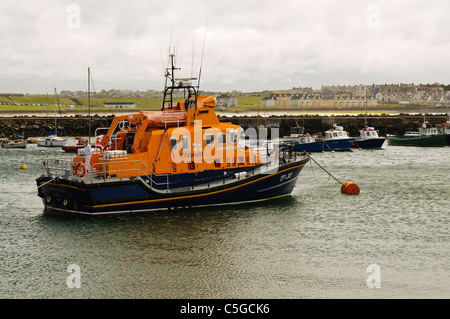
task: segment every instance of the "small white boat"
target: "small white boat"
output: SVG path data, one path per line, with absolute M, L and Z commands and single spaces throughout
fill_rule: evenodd
M 6 140 L 8 141 L 4 141 L 1 145 L 2 148 L 26 148 L 27 144 L 27 141 L 25 140 Z
M 57 120 L 56 105 L 60 106 L 59 102 L 57 99 L 57 92 L 55 87 L 55 123 L 54 128 L 52 132 L 44 132 L 47 134 L 51 134 L 47 136 L 48 137 L 38 139 L 37 144 L 38 146 L 43 147 L 60 147 L 64 146 L 68 138 L 64 137 L 58 137 L 57 134 Z
M 61 147 L 66 144 L 67 139 L 65 138 L 59 137 L 55 135 L 51 135 L 41 139 L 38 139 L 37 144 L 38 146 L 43 147 Z
M 27 143 L 27 138 L 22 135 L 22 136 L 17 135 L 19 134 L 14 133 L 6 140 L 1 143 L 1 147 L 4 148 L 26 148 L 28 141 Z

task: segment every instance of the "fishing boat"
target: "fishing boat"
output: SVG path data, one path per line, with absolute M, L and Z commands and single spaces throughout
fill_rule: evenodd
M 443 123 L 442 123 L 439 131 L 447 136 L 445 138 L 445 143 L 446 145 L 450 145 L 450 120 Z
M 26 147 L 28 143 L 27 139 L 23 136 L 19 136 L 19 135 L 15 133 L 11 135 L 8 140 L 6 140 L 1 143 L 1 147 L 3 148 L 22 149 L 26 148 Z
M 8 140 L 1 143 L 1 147 L 4 148 L 11 148 L 15 149 L 19 148 L 23 149 L 26 148 L 27 144 L 27 141 L 12 140 Z
M 424 113 L 422 126 L 415 131 L 406 131 L 404 135 L 387 135 L 387 140 L 389 145 L 402 146 L 409 146 L 432 147 L 438 147 L 445 146 L 446 134 L 437 128 L 430 125 L 426 118 Z
M 290 136 L 284 138 L 284 142 L 292 145 L 292 149 L 297 152 L 322 152 L 324 149 L 324 141 L 317 138 L 317 136 L 311 135 L 308 133 L 304 133 L 304 127 L 292 127 Z
M 359 130 L 360 134 L 360 136 L 356 138 L 353 144 L 354 149 L 355 148 L 368 149 L 381 149 L 385 143 L 386 139 L 385 137 L 380 137 L 377 130 L 374 129 L 374 127 L 366 126 L 363 129 Z
M 324 143 L 324 151 L 351 151 L 352 146 L 356 138 L 349 137 L 348 132 L 344 130 L 342 126 L 334 125 L 333 124 L 333 128 L 325 132 Z
M 387 135 L 387 140 L 389 145 L 398 146 L 411 146 L 430 147 L 434 147 L 445 146 L 445 142 L 446 134 L 439 132 L 438 128 L 432 127 L 422 127 L 415 131 L 408 131 L 403 135 Z
M 155 210 L 258 202 L 290 195 L 295 186 L 301 170 L 309 160 L 307 156 L 298 153 L 288 156 L 274 138 L 273 146 L 265 154 L 240 142 L 243 130 L 240 126 L 227 122 L 220 122 L 215 112 L 216 100 L 214 96 L 202 96 L 198 95 L 201 69 L 198 78 L 175 78 L 174 53 L 169 56 L 171 67 L 166 69 L 166 80 L 161 111 L 143 111 L 133 114 L 115 116 L 109 128 L 96 128 L 95 137 L 100 141 L 91 156 L 90 162 L 86 163 L 81 149 L 72 159 L 63 158 L 43 160 L 42 175 L 37 178 L 38 196 L 42 198 L 45 211 L 50 212 L 95 215 L 106 214 L 144 212 Z
M 367 117 L 368 117 L 367 110 L 367 95 L 365 98 L 365 108 L 364 125 L 363 129 L 359 130 L 360 135 L 355 140 L 353 144 L 353 148 L 364 149 L 381 149 L 386 141 L 386 137 L 380 137 L 378 130 L 371 126 L 368 126 L 368 122 Z

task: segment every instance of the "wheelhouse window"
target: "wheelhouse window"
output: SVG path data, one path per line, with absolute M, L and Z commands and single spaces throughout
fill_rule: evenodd
M 181 146 L 183 150 L 189 150 L 189 137 L 185 136 L 182 136 L 181 139 Z
M 226 144 L 226 134 L 222 133 L 219 133 L 217 136 L 218 140 L 218 144 L 222 145 Z
M 206 134 L 204 138 L 206 146 L 207 145 L 213 145 L 215 140 L 214 137 L 214 135 L 212 134 Z
M 232 130 L 228 132 L 229 138 L 229 142 L 232 144 L 236 144 L 238 140 L 238 131 L 236 130 Z
M 170 143 L 172 152 L 173 151 L 177 151 L 178 149 L 178 143 L 177 138 L 170 138 Z

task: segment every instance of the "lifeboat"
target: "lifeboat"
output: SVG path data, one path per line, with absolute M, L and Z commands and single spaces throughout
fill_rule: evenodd
M 220 122 L 215 112 L 216 100 L 214 96 L 198 96 L 199 87 L 190 83 L 197 79 L 181 80 L 175 78 L 174 55 L 170 55 L 172 65 L 167 71 L 162 107 L 160 111 L 143 111 L 132 114 L 115 116 L 108 128 L 96 128 L 96 145 L 93 149 L 89 163 L 85 163 L 85 157 L 82 149 L 72 158 L 47 159 L 43 161 L 42 174 L 37 178 L 38 194 L 42 199 L 46 212 L 98 215 L 105 214 L 145 212 L 157 210 L 204 206 L 237 204 L 263 201 L 290 195 L 298 179 L 299 173 L 310 158 L 296 152 L 289 152 L 274 139 L 255 139 L 253 145 L 246 136 L 257 136 L 229 122 Z M 81 174 L 76 174 L 81 162 L 87 169 Z M 176 101 L 174 96 L 184 96 Z

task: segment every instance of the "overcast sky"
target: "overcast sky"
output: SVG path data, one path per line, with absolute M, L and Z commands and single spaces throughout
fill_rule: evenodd
M 2 0 L 0 6 L 0 92 L 19 93 L 51 93 L 55 90 L 87 90 L 87 67 L 91 68 L 93 83 L 97 92 L 103 89 L 162 90 L 164 85 L 163 69 L 170 44 L 177 50 L 177 64 L 181 69 L 180 76 L 198 75 L 204 42 L 201 89 L 225 92 L 233 90 L 248 92 L 304 86 L 318 88 L 324 85 L 344 85 L 383 83 L 450 83 L 450 1 L 384 0 L 380 1 L 350 0 L 315 1 L 292 0 L 229 0 L 225 1 L 191 0 L 129 0 L 125 1 L 45 0 L 30 1 L 18 0 Z

